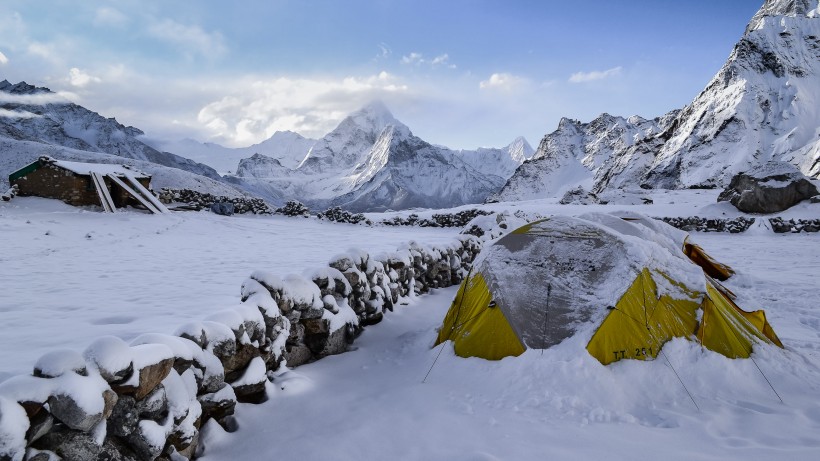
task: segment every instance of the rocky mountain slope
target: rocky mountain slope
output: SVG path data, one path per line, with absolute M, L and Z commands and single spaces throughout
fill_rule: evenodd
M 0 83 L 0 188 L 7 186 L 8 174 L 45 155 L 66 160 L 106 163 L 126 163 L 153 176 L 152 184 L 155 189 L 163 187 L 179 189 L 185 188 L 218 195 L 242 196 L 243 192 L 221 180 L 220 176 L 210 167 L 173 154 L 156 150 L 137 139 L 144 134 L 137 128 L 124 126 L 112 118 L 108 119 L 81 106 L 69 102 L 46 88 L 32 86 L 24 82 L 12 84 L 5 80 Z
M 556 131 L 545 136 L 532 160 L 518 170 L 494 199 L 507 200 L 550 196 L 581 183 L 597 192 L 615 188 L 646 187 L 663 188 L 724 187 L 733 175 L 770 160 L 783 160 L 792 163 L 809 176 L 820 177 L 820 8 L 817 0 L 767 0 L 751 21 L 723 67 L 694 100 L 680 111 L 674 111 L 647 124 L 637 119 L 610 119 L 605 115 L 587 124 L 563 120 Z M 613 139 L 612 134 L 621 134 L 620 139 Z
M 408 127 L 396 119 L 382 103 L 375 102 L 348 116 L 329 134 L 315 142 L 296 168 L 291 168 L 279 159 L 257 154 L 240 161 L 234 179 L 239 184 L 276 202 L 289 198 L 297 199 L 313 207 L 341 206 L 352 211 L 372 211 L 418 207 L 447 207 L 480 202 L 500 188 L 508 176 L 533 152 L 524 138 L 519 138 L 504 149 L 481 149 L 474 151 L 458 151 L 432 145 L 412 134 Z
M 33 86 L 23 82 L 12 84 L 5 80 L 0 83 L 0 109 L 4 111 L 4 116 L 0 117 L 0 136 L 69 148 L 82 151 L 104 153 L 126 158 L 145 161 L 180 169 L 215 179 L 221 178 L 213 168 L 174 154 L 159 151 L 138 140 L 144 133 L 137 128 L 124 126 L 112 118 L 106 118 L 97 113 L 63 99 L 46 88 Z

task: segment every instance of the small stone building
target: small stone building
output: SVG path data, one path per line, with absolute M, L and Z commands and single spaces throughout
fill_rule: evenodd
M 18 196 L 34 196 L 57 199 L 74 206 L 85 206 L 92 205 L 101 206 L 107 211 L 113 211 L 117 208 L 128 206 L 145 207 L 151 209 L 150 200 L 142 191 L 149 191 L 151 176 L 123 165 L 75 162 L 58 160 L 45 156 L 9 175 L 9 183 L 18 187 Z M 106 190 L 100 190 L 102 185 Z

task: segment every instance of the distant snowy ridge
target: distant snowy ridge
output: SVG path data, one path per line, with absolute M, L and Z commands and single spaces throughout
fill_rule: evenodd
M 299 165 L 316 140 L 304 137 L 291 131 L 274 132 L 271 138 L 248 147 L 232 148 L 213 143 L 203 143 L 190 139 L 175 141 L 145 140 L 148 144 L 160 150 L 174 153 L 204 164 L 211 166 L 221 174 L 229 174 L 236 173 L 240 160 L 259 154 L 276 160 L 285 167 L 293 169 Z
M 137 128 L 124 126 L 112 118 L 106 118 L 97 113 L 63 99 L 47 88 L 33 86 L 23 82 L 12 84 L 5 80 L 0 83 L 0 108 L 12 113 L 29 115 L 12 117 L 0 115 L 0 135 L 16 140 L 25 140 L 83 151 L 109 154 L 125 158 L 150 162 L 187 171 L 214 179 L 221 179 L 213 168 L 167 152 L 161 152 L 137 139 L 145 134 Z
M 753 18 L 722 68 L 701 93 L 686 107 L 650 121 L 634 117 L 627 119 L 603 115 L 588 124 L 563 119 L 556 131 L 545 136 L 532 160 L 523 165 L 492 200 L 513 200 L 552 196 L 579 184 L 598 192 L 605 190 L 644 187 L 664 188 L 719 187 L 726 186 L 733 175 L 770 160 L 783 160 L 794 164 L 806 175 L 820 178 L 820 23 L 820 8 L 817 0 L 768 0 Z
M 382 102 L 374 102 L 347 117 L 329 134 L 313 143 L 298 166 L 292 168 L 279 159 L 257 153 L 240 161 L 233 181 L 277 203 L 285 199 L 297 199 L 313 207 L 341 206 L 352 211 L 375 211 L 416 207 L 441 208 L 481 202 L 498 190 L 521 163 L 533 153 L 532 147 L 521 137 L 502 149 L 454 150 L 430 144 L 414 135 L 408 127 L 396 119 Z
M 157 191 L 162 188 L 177 189 L 187 189 L 219 196 L 234 197 L 243 197 L 249 194 L 231 185 L 200 175 L 187 171 L 162 165 L 144 160 L 126 159 L 113 155 L 103 153 L 78 150 L 65 147 L 25 140 L 17 140 L 0 136 L 0 189 L 5 190 L 8 186 L 8 178 L 9 174 L 35 161 L 41 156 L 45 155 L 58 159 L 71 161 L 112 164 L 129 164 L 138 170 L 152 175 L 151 188 Z

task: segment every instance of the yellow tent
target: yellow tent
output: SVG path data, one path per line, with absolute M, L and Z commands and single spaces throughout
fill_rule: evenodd
M 698 341 L 705 347 L 732 358 L 749 357 L 755 343 L 769 343 L 783 347 L 762 311 L 745 312 L 733 302 L 734 295 L 715 279 L 724 280 L 733 273 L 730 268 L 715 261 L 699 247 L 688 242 L 686 233 L 641 215 L 622 213 L 618 216 L 595 213 L 576 218 L 555 217 L 531 223 L 516 230 L 484 249 L 470 274 L 461 285 L 439 332 L 437 344 L 451 340 L 458 356 L 494 359 L 519 355 L 529 348 L 548 348 L 577 333 L 593 330 L 586 349 L 604 365 L 626 358 L 646 360 L 656 357 L 664 343 L 674 337 L 683 337 Z

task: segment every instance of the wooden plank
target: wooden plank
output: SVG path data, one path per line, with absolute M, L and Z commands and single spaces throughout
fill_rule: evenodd
M 144 197 L 148 199 L 160 213 L 168 213 L 169 211 L 165 205 L 163 204 L 147 189 L 134 177 L 130 173 L 125 173 L 125 176 L 134 187 L 138 191 L 142 193 Z
M 118 177 L 112 174 L 109 174 L 108 177 L 113 180 L 113 181 L 136 199 L 150 211 L 153 213 L 157 214 L 161 213 L 157 208 L 144 197 L 129 186 Z
M 103 208 L 105 212 L 110 212 L 112 213 L 116 211 L 116 207 L 114 204 L 104 180 L 100 174 L 96 172 L 89 172 L 91 178 L 100 199 Z

